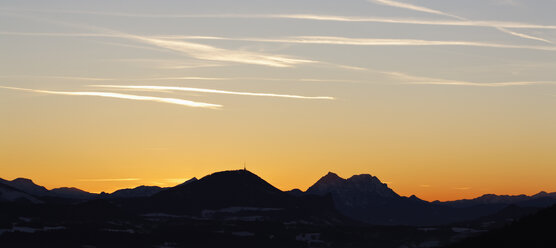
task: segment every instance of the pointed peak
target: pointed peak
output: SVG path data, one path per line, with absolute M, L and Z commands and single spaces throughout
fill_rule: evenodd
M 329 172 L 322 178 L 331 178 L 342 179 L 342 180 L 344 179 L 340 177 L 340 176 L 333 172 Z
M 331 172 L 328 172 L 326 175 L 319 179 L 317 183 L 329 183 L 345 181 L 345 180 L 346 179 L 342 178 L 335 173 Z

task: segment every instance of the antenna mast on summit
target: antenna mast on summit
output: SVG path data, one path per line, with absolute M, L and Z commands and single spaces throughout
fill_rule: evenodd
M 243 170 L 246 171 L 246 162 L 244 162 L 244 166 Z

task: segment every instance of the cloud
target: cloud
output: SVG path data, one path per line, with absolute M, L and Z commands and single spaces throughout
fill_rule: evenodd
M 77 179 L 78 181 L 93 182 L 110 182 L 127 181 L 136 181 L 143 180 L 140 178 L 113 178 L 107 179 L 103 178 L 101 179 Z
M 525 49 L 551 51 L 556 51 L 556 46 L 542 46 L 516 45 L 482 42 L 466 41 L 454 41 L 432 40 L 408 39 L 390 39 L 356 38 L 329 36 L 298 36 L 282 38 L 253 38 L 209 37 L 205 37 L 201 38 L 197 36 L 163 36 L 169 39 L 207 39 L 230 40 L 244 41 L 261 42 L 289 43 L 304 44 L 344 45 L 367 46 L 464 46 L 483 47 L 498 48 L 521 49 Z
M 213 104 L 200 102 L 196 102 L 182 99 L 172 98 L 166 98 L 147 96 L 143 96 L 124 94 L 108 92 L 77 92 L 57 91 L 41 90 L 21 88 L 12 87 L 0 86 L 0 88 L 15 90 L 31 92 L 48 94 L 61 95 L 86 96 L 93 96 L 115 98 L 132 100 L 147 101 L 151 101 L 164 103 L 175 104 L 190 107 L 196 107 L 203 108 L 216 109 L 222 107 L 222 105 Z
M 90 34 L 86 33 L 35 33 L 13 32 L 0 32 L 0 34 L 7 35 L 36 36 L 83 37 L 97 37 L 120 38 L 134 41 L 187 55 L 196 59 L 214 61 L 239 63 L 260 65 L 274 67 L 292 67 L 297 64 L 316 63 L 316 61 L 294 58 L 281 55 L 261 53 L 250 51 L 225 49 L 197 43 L 172 40 L 168 40 L 161 38 L 155 38 L 144 36 L 129 34 L 101 28 L 91 27 L 86 27 L 104 32 L 102 33 L 94 33 Z M 68 24 L 55 22 L 62 25 L 77 26 L 74 24 Z
M 143 86 L 121 85 L 90 85 L 94 87 L 113 88 L 127 89 L 152 90 L 163 90 L 178 91 L 199 92 L 204 93 L 227 94 L 234 95 L 253 96 L 276 97 L 285 98 L 308 99 L 334 100 L 334 97 L 324 96 L 315 96 L 315 97 L 295 95 L 278 94 L 268 93 L 261 93 L 245 92 L 229 91 L 209 89 L 197 88 L 184 87 L 164 86 Z
M 443 85 L 464 86 L 487 87 L 495 87 L 518 86 L 536 85 L 545 84 L 556 84 L 556 81 L 518 81 L 504 82 L 486 83 L 474 82 L 455 80 L 442 79 L 426 77 L 416 76 L 403 73 L 399 72 L 390 72 L 382 71 L 381 73 L 400 80 L 405 81 L 406 84 L 427 85 Z
M 404 7 L 407 9 L 445 16 L 457 19 L 456 21 L 452 20 L 436 20 L 414 19 L 391 17 L 372 17 L 350 16 L 319 15 L 303 13 L 299 14 L 145 14 L 137 13 L 80 11 L 70 10 L 33 10 L 27 9 L 22 11 L 81 14 L 109 16 L 145 18 L 219 18 L 223 19 L 230 18 L 242 18 L 251 19 L 255 18 L 264 19 L 293 19 L 323 21 L 357 22 L 395 23 L 402 24 L 437 25 L 460 26 L 495 27 L 523 29 L 556 29 L 556 25 L 545 25 L 516 22 L 492 21 L 473 21 L 459 16 L 425 7 L 391 1 L 377 0 L 378 1 L 368 0 L 368 1 L 399 8 Z M 13 33 L 17 32 L 2 32 L 2 34 Z M 83 34 L 84 37 L 91 34 Z
M 87 81 L 108 81 L 115 80 L 114 78 L 110 78 L 90 77 L 68 76 L 43 76 L 23 75 L 2 75 L 0 78 L 38 78 L 47 79 L 45 78 L 51 79 L 66 80 Z
M 279 55 L 272 55 L 248 51 L 224 49 L 197 43 L 173 40 L 169 40 L 129 34 L 119 33 L 118 37 L 132 40 L 152 45 L 185 54 L 192 57 L 203 60 L 230 62 L 249 64 L 261 65 L 273 67 L 291 67 L 297 64 L 309 63 L 313 63 L 317 61 L 314 61 L 287 57 Z
M 382 5 L 401 8 L 406 9 L 412 10 L 420 12 L 428 13 L 445 16 L 454 18 L 458 19 L 462 19 L 458 16 L 454 15 L 440 11 L 424 7 L 411 4 L 393 1 L 387 0 L 369 0 L 372 2 Z
M 468 19 L 449 13 L 424 7 L 406 3 L 388 0 L 368 0 L 368 1 L 379 4 L 394 7 L 412 10 L 415 11 L 434 14 L 454 18 L 463 21 L 469 21 Z M 550 44 L 554 44 L 550 41 L 542 38 L 520 33 L 508 30 L 504 27 L 494 25 L 490 25 L 493 27 L 502 32 L 515 36 L 527 39 L 545 42 Z
M 453 41 L 431 40 L 409 39 L 385 39 L 337 37 L 333 36 L 298 36 L 282 38 L 231 37 L 197 36 L 169 35 L 162 36 L 143 37 L 138 40 L 151 40 L 162 41 L 161 43 L 153 44 L 158 47 L 182 52 L 195 58 L 205 60 L 222 61 L 264 65 L 276 67 L 290 67 L 296 64 L 309 63 L 318 63 L 325 64 L 327 63 L 310 60 L 294 59 L 277 56 L 255 54 L 245 51 L 239 51 L 237 55 L 227 50 L 190 42 L 180 41 L 183 40 L 210 39 L 217 40 L 226 40 L 260 42 L 290 43 L 301 44 L 353 45 L 362 46 L 466 46 L 517 49 L 541 50 L 546 51 L 556 51 L 556 46 L 516 45 L 496 43 L 467 41 Z M 341 65 L 335 65 L 333 66 L 351 70 L 367 70 L 364 68 Z M 52 33 L 31 33 L 35 35 L 52 35 Z M 27 33 L 11 33 L 11 35 L 24 35 Z M 127 36 L 116 36 L 120 38 L 130 38 Z M 71 36 L 71 34 L 66 34 L 62 36 Z

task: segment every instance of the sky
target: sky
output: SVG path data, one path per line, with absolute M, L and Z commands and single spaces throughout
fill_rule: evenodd
M 375 175 L 402 196 L 415 195 L 426 200 L 450 200 L 476 197 L 486 193 L 505 194 L 534 194 L 540 191 L 556 191 L 556 15 L 556 0 L 408 0 L 162 1 L 20 1 L 4 0 L 0 4 L 0 178 L 27 177 L 48 188 L 71 186 L 94 192 L 111 192 L 117 189 L 142 185 L 173 186 L 195 176 L 199 178 L 216 171 L 247 168 L 282 190 L 297 188 L 304 190 L 330 171 L 347 178 L 355 174 Z

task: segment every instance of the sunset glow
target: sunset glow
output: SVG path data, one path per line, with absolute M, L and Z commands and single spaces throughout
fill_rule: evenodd
M 0 177 L 9 180 L 24 176 L 48 188 L 67 186 L 98 193 L 142 185 L 171 186 L 221 170 L 247 168 L 281 190 L 306 189 L 331 170 L 345 179 L 358 174 L 372 174 L 402 196 L 415 195 L 427 201 L 472 198 L 487 194 L 531 194 L 556 191 L 556 1 L 495 0 L 443 1 L 439 0 L 261 1 L 138 1 L 133 3 L 104 1 L 35 1 L 3 1 L 0 7 Z

